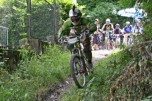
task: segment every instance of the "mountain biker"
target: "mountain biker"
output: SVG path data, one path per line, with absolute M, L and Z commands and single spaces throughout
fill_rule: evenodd
M 116 43 L 118 45 L 123 43 L 123 39 L 122 30 L 120 27 L 120 24 L 117 23 L 115 26 L 114 31 L 114 35 L 116 35 L 115 39 L 114 40 Z M 116 40 L 119 39 L 121 40 Z M 117 37 L 117 35 L 118 35 L 118 36 Z M 118 41 L 120 42 L 117 42 Z
M 122 34 L 122 31 L 119 24 L 117 23 L 115 26 L 114 30 L 114 34 Z
M 111 40 L 112 40 L 111 34 L 112 34 L 114 29 L 113 25 L 110 20 L 109 17 L 107 20 L 106 18 L 106 23 L 103 25 L 102 30 L 103 32 L 104 30 L 105 38 L 105 44 L 108 44 L 106 45 L 111 44 Z M 111 45 L 110 46 L 111 48 Z M 109 46 L 108 45 L 108 47 L 109 47 Z
M 106 18 L 106 22 L 103 26 L 102 29 L 104 31 L 110 31 L 112 33 L 114 29 L 113 25 L 110 20 L 109 17 L 107 20 Z
M 91 22 L 90 19 L 83 17 L 82 18 L 82 14 L 79 9 L 74 6 L 73 7 L 69 12 L 69 18 L 67 19 L 59 30 L 58 33 L 58 38 L 61 38 L 59 37 L 67 35 L 70 36 L 74 34 L 75 33 L 71 33 L 70 28 L 72 28 L 77 32 L 76 35 L 77 35 L 81 34 L 78 32 L 80 32 L 85 28 L 91 32 L 93 32 L 97 29 L 96 28 L 95 26 L 90 26 Z M 86 59 L 87 57 L 88 66 L 91 72 L 92 71 L 93 71 L 92 57 L 91 46 L 89 35 L 87 35 L 86 38 L 83 43 L 84 47 L 84 52 Z

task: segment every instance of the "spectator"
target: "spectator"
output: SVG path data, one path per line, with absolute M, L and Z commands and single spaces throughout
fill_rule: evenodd
M 136 25 L 135 24 L 133 31 L 135 34 L 140 34 L 140 28 Z
M 97 31 L 99 31 L 100 27 L 101 27 L 99 23 L 99 19 L 95 19 L 95 24 L 97 28 Z
M 105 35 L 104 34 L 105 40 L 104 38 L 105 42 L 105 46 L 109 49 L 112 49 L 112 37 L 111 36 L 114 30 L 113 24 L 111 23 L 110 19 L 106 19 L 106 23 L 103 25 L 102 30 Z
M 124 43 L 127 47 L 128 43 L 128 42 L 131 43 L 131 40 L 130 42 L 128 41 L 130 38 L 130 34 L 131 34 L 133 30 L 132 25 L 131 26 L 129 21 L 126 21 L 126 25 L 123 29 L 125 35 L 124 36 Z
M 102 30 L 105 31 L 113 31 L 114 29 L 113 25 L 110 20 L 111 19 L 106 19 L 106 23 L 103 25 Z
M 119 24 L 118 23 L 115 25 L 114 34 L 114 35 L 118 35 L 119 36 L 115 36 L 115 41 L 114 39 L 116 46 L 117 47 L 119 47 L 117 46 L 123 43 L 123 40 L 124 36 L 122 34 L 122 29 L 121 29 Z
M 115 25 L 114 34 L 122 34 L 122 31 L 119 24 L 117 24 Z
M 141 20 L 139 18 L 135 18 L 135 23 L 134 30 L 133 28 L 134 33 L 138 34 L 142 34 L 143 32 L 143 26 Z
M 99 29 L 100 29 L 99 19 L 95 19 L 94 25 L 95 24 L 97 28 L 97 29 L 94 33 L 93 37 L 92 41 L 93 39 L 93 43 L 92 47 L 94 50 L 99 49 L 99 46 L 98 45 L 100 41 L 99 35 L 100 35 Z
M 132 33 L 133 27 L 132 29 L 132 24 L 131 26 L 129 21 L 126 21 L 126 26 L 123 28 L 124 34 L 128 34 Z
M 141 20 L 139 18 L 135 18 L 135 23 L 138 24 L 136 23 L 141 23 Z

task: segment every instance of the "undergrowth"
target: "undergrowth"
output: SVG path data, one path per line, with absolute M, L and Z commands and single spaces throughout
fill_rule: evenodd
M 50 46 L 47 50 L 39 59 L 37 55 L 30 58 L 30 60 L 28 59 L 24 59 L 24 61 L 21 61 L 19 65 L 19 69 L 18 69 L 11 74 L 10 74 L 4 69 L 0 68 L 0 101 L 27 101 L 42 100 L 42 97 L 47 93 L 49 89 L 53 88 L 56 84 L 64 80 L 69 74 L 69 59 L 70 55 L 69 52 L 64 52 L 60 50 L 57 46 Z
M 105 97 L 108 95 L 110 88 L 112 84 L 115 80 L 122 72 L 126 65 L 131 62 L 131 58 L 132 59 L 130 55 L 127 51 L 120 51 L 120 52 L 112 54 L 109 56 L 96 63 L 94 67 L 95 67 L 95 71 L 93 75 L 94 78 L 95 79 L 88 83 L 88 85 L 83 89 L 79 89 L 76 87 L 71 87 L 71 89 L 67 91 L 66 92 L 61 101 L 72 101 L 72 99 L 75 99 L 75 101 L 104 101 Z

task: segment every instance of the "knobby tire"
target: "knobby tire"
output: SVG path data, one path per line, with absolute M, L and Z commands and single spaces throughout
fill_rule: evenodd
M 83 75 L 83 84 L 81 85 L 78 80 L 75 74 L 76 70 L 75 71 L 75 63 L 77 59 L 80 63 L 80 58 L 77 54 L 73 54 L 71 57 L 70 64 L 71 74 L 75 83 L 76 84 L 78 88 L 83 88 L 86 84 L 86 82 L 85 73 L 81 74 L 82 77 Z M 79 69 L 80 67 L 77 68 Z M 78 71 L 80 70 L 77 70 L 77 72 Z

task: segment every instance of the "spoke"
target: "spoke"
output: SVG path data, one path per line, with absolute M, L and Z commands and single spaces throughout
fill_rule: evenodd
M 79 59 L 75 59 L 74 66 L 74 72 L 75 70 L 74 74 L 75 72 L 75 76 L 77 80 L 77 81 L 79 84 L 79 85 L 83 87 L 84 85 L 85 87 L 85 81 L 86 83 L 85 78 L 85 73 L 83 73 L 79 71 L 81 68 L 80 60 Z

